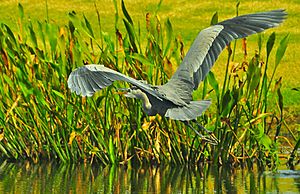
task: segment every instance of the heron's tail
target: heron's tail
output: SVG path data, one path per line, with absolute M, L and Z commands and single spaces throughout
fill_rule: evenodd
M 210 100 L 203 100 L 199 101 L 191 101 L 188 105 L 174 108 L 168 109 L 165 115 L 165 116 L 175 120 L 187 121 L 196 119 L 198 117 L 210 106 L 211 102 Z

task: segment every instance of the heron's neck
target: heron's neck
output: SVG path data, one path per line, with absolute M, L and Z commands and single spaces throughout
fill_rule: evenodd
M 142 92 L 140 95 L 140 99 L 142 100 L 144 110 L 148 112 L 152 107 L 152 106 L 146 94 Z

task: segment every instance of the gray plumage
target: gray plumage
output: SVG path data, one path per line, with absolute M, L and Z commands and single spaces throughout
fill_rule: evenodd
M 194 120 L 199 116 L 208 108 L 211 103 L 210 100 L 192 101 L 192 92 L 197 89 L 199 84 L 206 76 L 222 51 L 232 40 L 245 37 L 279 25 L 288 16 L 284 10 L 273 10 L 275 11 L 264 12 L 239 16 L 219 23 L 203 30 L 199 33 L 185 57 L 175 73 L 166 84 L 159 86 L 153 86 L 144 82 L 139 81 L 101 65 L 87 65 L 78 68 L 71 73 L 68 80 L 68 87 L 78 95 L 87 96 L 92 96 L 95 92 L 104 88 L 110 85 L 116 80 L 128 82 L 134 86 L 128 90 L 127 97 L 133 97 L 143 100 L 143 109 L 149 115 L 154 115 L 159 114 L 172 119 L 184 121 Z

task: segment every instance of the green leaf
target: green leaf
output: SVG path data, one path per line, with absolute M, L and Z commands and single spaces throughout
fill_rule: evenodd
M 23 6 L 19 3 L 18 2 L 18 7 L 20 18 L 23 19 L 24 15 L 24 11 Z
M 222 114 L 223 116 L 227 116 L 228 115 L 230 110 L 231 110 L 231 106 L 232 102 L 231 104 L 232 96 L 230 90 L 227 90 L 222 99 Z
M 282 114 L 283 110 L 283 96 L 279 87 L 277 91 L 278 99 L 279 107 Z
M 215 12 L 213 16 L 212 17 L 210 24 L 210 25 L 214 25 L 218 23 L 218 12 Z
M 112 37 L 107 34 L 105 32 L 103 35 L 105 43 L 106 43 L 108 48 L 111 53 L 115 52 L 115 49 L 113 40 L 110 38 Z
M 6 74 L 4 74 L 2 75 L 7 84 L 12 88 L 14 88 L 14 85 L 11 79 L 10 80 L 10 76 L 9 78 Z
M 259 123 L 257 126 L 257 128 L 254 128 L 255 136 L 255 138 L 259 141 L 260 141 L 264 134 L 264 127 L 263 129 L 262 124 Z M 255 119 L 257 119 L 256 117 Z
M 85 26 L 85 30 L 88 34 L 90 37 L 95 38 L 92 28 L 91 24 L 90 23 L 86 17 L 85 16 L 84 14 Z
M 157 12 L 160 10 L 163 0 L 160 0 L 158 4 L 157 5 L 156 12 L 155 10 L 155 15 L 157 15 Z
M 58 33 L 57 28 L 56 26 L 49 23 L 47 23 L 46 26 L 46 33 L 47 33 L 50 44 L 51 49 L 52 53 L 55 53 L 56 48 L 57 44 L 57 35 Z
M 165 57 L 170 49 L 172 40 L 173 40 L 173 30 L 172 25 L 169 19 L 169 17 L 165 23 L 166 29 L 167 44 L 165 49 L 164 50 L 164 55 L 163 53 L 164 57 Z
M 257 40 L 258 46 L 259 54 L 260 56 L 261 52 L 263 41 L 262 35 L 260 32 L 258 35 L 258 42 Z
M 122 1 L 121 5 L 122 3 L 121 7 L 122 5 L 122 10 L 125 17 L 130 24 L 133 25 L 133 22 L 129 14 L 128 13 L 123 0 Z
M 23 93 L 25 97 L 27 97 L 32 94 L 33 94 L 34 91 L 32 87 L 30 88 L 31 87 L 27 87 L 27 85 L 25 83 L 21 82 L 19 82 L 19 87 L 20 85 L 21 90 Z
M 207 93 L 208 80 L 207 76 L 203 81 L 203 86 L 202 95 L 202 99 L 204 99 L 206 97 Z
M 98 96 L 96 100 L 96 103 L 95 103 L 97 107 L 100 107 L 101 106 L 101 102 L 105 99 L 105 96 L 103 95 L 99 96 Z
M 143 64 L 144 65 L 150 67 L 154 65 L 143 55 L 136 53 L 132 54 L 134 55 L 129 55 L 129 57 L 137 60 Z
M 249 66 L 247 72 L 248 91 L 248 94 L 250 94 L 257 88 L 260 81 L 260 74 L 261 74 L 260 70 L 261 70 L 258 63 L 259 63 L 257 58 L 253 57 L 249 64 Z
M 61 35 L 58 39 L 58 45 L 60 49 L 61 56 L 64 56 L 60 59 L 62 59 L 62 65 L 63 67 L 67 66 L 67 61 L 66 63 L 67 57 L 64 57 L 66 52 L 66 39 L 64 35 Z M 59 74 L 60 72 L 59 76 L 61 77 L 62 76 L 61 72 L 62 73 L 60 70 Z M 63 70 L 65 69 L 63 68 L 62 68 Z
M 264 145 L 266 149 L 270 150 L 270 146 L 272 145 L 272 141 L 269 136 L 268 136 L 265 134 L 264 133 L 261 137 L 259 142 L 263 145 Z
M 299 149 L 300 145 L 300 138 L 298 138 L 297 142 L 293 149 L 293 150 L 290 155 L 290 157 L 288 163 L 292 163 L 295 157 L 295 152 L 296 154 Z
M 279 64 L 285 53 L 288 43 L 290 35 L 291 34 L 287 34 L 281 41 L 276 53 L 275 66 L 276 69 Z
M 68 15 L 69 21 L 70 19 L 69 24 L 70 32 L 71 32 L 73 36 L 74 34 L 74 32 L 79 29 L 81 29 L 83 25 L 81 23 L 78 17 L 77 16 L 75 11 L 71 11 L 73 12 L 69 12 Z
M 39 37 L 43 44 L 44 48 L 45 51 L 46 49 L 46 47 L 45 34 L 43 30 L 43 26 L 41 22 L 39 21 L 37 21 L 38 25 L 38 33 Z
M 266 48 L 267 52 L 267 58 L 269 58 L 269 56 L 273 48 L 275 42 L 276 36 L 275 32 L 273 32 L 269 37 L 269 38 L 267 42 Z
M 123 19 L 124 24 L 126 28 L 127 32 L 128 33 L 130 42 L 134 50 L 134 52 L 137 52 L 137 47 L 135 41 L 135 34 L 133 28 L 133 27 L 127 20 Z
M 70 31 L 72 35 L 72 37 L 73 35 L 74 37 L 75 27 L 72 21 L 69 21 L 68 26 Z
M 238 10 L 240 3 L 240 1 L 237 1 L 236 7 Z
M 32 24 L 30 23 L 29 27 L 27 28 L 29 28 L 30 36 L 31 39 L 33 43 L 35 48 L 38 48 L 37 39 L 34 31 L 33 28 Z
M 109 153 L 109 157 L 112 164 L 115 164 L 116 162 L 115 153 L 114 152 L 114 148 L 113 139 L 111 135 L 109 138 L 109 151 L 108 149 Z
M 52 92 L 56 95 L 64 100 L 65 100 L 65 96 L 60 92 L 56 90 L 52 89 Z
M 28 78 L 23 75 L 27 75 L 22 68 L 16 67 L 16 76 L 18 79 L 19 80 L 24 80 L 25 79 L 26 80 Z
M 11 39 L 12 39 L 14 44 L 15 44 L 16 47 L 17 43 L 17 42 L 15 38 L 14 34 L 9 27 L 10 26 L 5 25 L 7 24 L 2 24 L 5 28 L 7 33 Z
M 73 119 L 74 115 L 74 109 L 73 109 L 71 104 L 68 104 L 67 107 L 67 115 L 66 113 L 67 120 L 70 126 L 71 124 L 72 126 L 73 121 L 74 117 Z
M 239 12 L 239 9 L 240 1 L 237 1 L 236 6 L 236 16 L 240 15 L 239 14 L 238 10 Z
M 220 94 L 219 91 L 218 83 L 215 78 L 214 74 L 210 71 L 207 76 L 209 84 L 210 84 L 215 91 L 217 95 L 218 98 Z
M 51 110 L 49 103 L 44 99 L 46 99 L 44 95 L 40 90 L 36 88 L 34 90 L 32 87 L 33 91 L 34 97 L 35 95 L 38 103 L 43 105 L 43 109 L 44 111 L 46 107 L 47 109 L 45 110 L 49 111 L 47 110 Z
M 118 5 L 116 0 L 113 0 L 115 11 L 115 27 L 117 30 L 118 26 L 119 16 L 118 9 Z

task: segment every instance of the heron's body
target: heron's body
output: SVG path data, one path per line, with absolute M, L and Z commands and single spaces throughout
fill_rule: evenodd
M 134 87 L 129 90 L 127 96 L 142 99 L 144 111 L 149 115 L 154 115 L 159 114 L 172 119 L 184 121 L 194 120 L 198 117 L 208 108 L 211 103 L 209 100 L 193 101 L 192 96 L 192 92 L 197 89 L 199 84 L 206 76 L 222 51 L 232 40 L 245 37 L 279 25 L 285 19 L 287 14 L 284 10 L 275 10 L 273 11 L 244 15 L 230 19 L 209 27 L 201 31 L 196 38 L 187 54 L 177 70 L 166 84 L 159 86 L 153 86 L 144 82 L 139 81 L 101 65 L 88 65 L 78 68 L 71 73 L 68 81 L 68 85 L 71 90 L 83 96 L 91 96 L 97 91 L 112 84 L 112 82 L 117 80 L 124 81 L 131 83 Z

